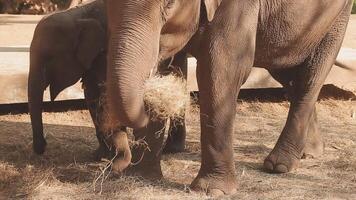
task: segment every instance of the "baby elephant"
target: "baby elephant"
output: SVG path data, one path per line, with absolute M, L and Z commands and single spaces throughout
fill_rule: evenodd
M 82 78 L 85 97 L 87 103 L 96 128 L 101 150 L 105 145 L 102 139 L 98 126 L 96 113 L 97 107 L 97 102 L 102 92 L 99 84 L 105 81 L 106 69 L 105 49 L 106 39 L 106 18 L 103 1 L 93 1 L 93 2 L 77 7 L 50 15 L 43 18 L 36 27 L 30 49 L 30 68 L 28 86 L 28 95 L 33 135 L 33 145 L 34 151 L 38 154 L 44 154 L 46 143 L 43 133 L 42 113 L 43 105 L 43 94 L 45 89 L 50 85 L 50 93 L 52 102 L 62 90 L 74 84 Z
M 97 0 L 60 12 L 44 17 L 36 27 L 30 49 L 30 69 L 28 83 L 28 90 L 29 108 L 31 117 L 33 136 L 33 148 L 36 154 L 43 154 L 46 146 L 46 141 L 43 134 L 43 123 L 42 119 L 43 101 L 43 92 L 49 85 L 51 101 L 54 101 L 58 94 L 66 88 L 74 84 L 81 79 L 82 80 L 85 97 L 86 102 L 96 129 L 96 133 L 99 143 L 99 147 L 96 151 L 95 155 L 98 160 L 111 154 L 105 140 L 106 133 L 103 128 L 103 109 L 102 101 L 105 90 L 104 83 L 106 79 L 106 17 L 105 6 L 102 0 Z M 178 152 L 184 150 L 185 138 L 185 127 L 184 123 L 171 129 L 165 150 L 167 152 Z M 124 130 L 126 127 L 117 127 L 118 131 Z M 185 67 L 187 62 L 182 62 L 185 64 L 178 67 Z M 161 66 L 160 69 L 168 69 Z M 186 72 L 183 68 L 181 71 Z

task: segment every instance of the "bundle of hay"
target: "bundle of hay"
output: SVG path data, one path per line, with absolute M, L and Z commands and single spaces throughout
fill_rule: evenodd
M 146 109 L 150 116 L 154 120 L 158 120 L 173 119 L 178 120 L 184 118 L 185 110 L 186 106 L 190 104 L 190 97 L 188 91 L 187 93 L 186 81 L 179 77 L 172 75 L 167 75 L 165 76 L 155 76 L 147 80 L 144 85 L 144 100 Z M 101 125 L 101 130 L 105 133 L 110 133 L 114 130 L 119 128 L 120 126 L 119 122 L 114 121 L 110 114 L 112 114 L 107 107 L 106 98 L 105 88 L 105 84 L 102 84 L 102 89 L 103 91 L 99 103 L 100 107 L 98 111 L 98 116 L 102 117 L 98 120 Z
M 157 76 L 150 78 L 145 82 L 144 89 L 144 99 L 145 105 L 150 115 L 154 119 L 182 119 L 184 116 L 186 106 L 190 104 L 190 97 L 187 91 L 186 86 L 186 81 L 183 79 L 173 75 L 168 75 L 166 76 Z

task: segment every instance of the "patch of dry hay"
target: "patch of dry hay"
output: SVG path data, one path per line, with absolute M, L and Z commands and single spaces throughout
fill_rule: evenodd
M 191 107 L 187 112 L 187 152 L 173 155 L 164 155 L 162 161 L 162 169 L 165 179 L 160 182 L 143 181 L 134 177 L 118 176 L 113 173 L 101 184 L 99 179 L 96 190 L 93 189 L 93 182 L 101 172 L 99 168 L 107 166 L 105 162 L 93 163 L 91 157 L 92 151 L 98 146 L 94 128 L 88 111 L 73 111 L 58 113 L 43 113 L 48 142 L 48 148 L 45 155 L 40 157 L 31 154 L 32 134 L 29 115 L 4 115 L 0 117 L 0 199 L 146 199 L 210 199 L 202 193 L 189 193 L 187 187 L 199 171 L 200 165 L 200 130 L 199 111 L 198 107 Z M 281 103 L 242 102 L 237 106 L 238 112 L 235 122 L 234 145 L 235 160 L 238 177 L 238 193 L 225 199 L 356 199 L 356 120 L 352 117 L 350 112 L 356 109 L 356 101 L 348 101 L 328 100 L 320 101 L 317 105 L 320 127 L 325 140 L 325 154 L 320 158 L 302 160 L 300 168 L 296 171 L 285 175 L 273 175 L 265 173 L 262 169 L 262 161 L 272 149 L 282 130 L 288 113 L 289 104 L 285 102 Z M 99 186 L 102 187 L 102 195 L 98 194 Z
M 20 176 L 20 174 L 16 169 L 14 166 L 5 164 L 0 162 L 0 190 L 5 189 L 7 186 L 7 184 L 5 183 L 12 182 L 16 179 L 16 177 Z
M 148 110 L 148 111 L 153 119 L 182 119 L 184 116 L 186 106 L 190 104 L 190 98 L 187 90 L 185 81 L 183 79 L 173 75 L 168 75 L 166 76 L 156 76 L 147 80 L 144 86 L 144 101 Z

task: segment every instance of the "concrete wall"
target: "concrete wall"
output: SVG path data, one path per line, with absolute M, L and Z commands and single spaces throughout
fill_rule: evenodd
M 19 103 L 27 102 L 27 80 L 29 64 L 29 46 L 32 39 L 34 29 L 38 21 L 43 16 L 9 15 L 0 15 L 0 104 Z M 353 73 L 347 70 L 336 67 L 333 68 L 328 78 L 327 82 L 352 91 L 356 91 L 356 16 L 352 16 L 344 43 L 341 51 L 338 58 L 341 62 L 351 67 L 355 70 Z M 270 76 L 266 70 L 259 68 L 254 68 L 248 80 L 243 86 L 243 88 L 259 88 L 280 87 L 280 85 Z M 83 94 L 80 83 L 79 83 L 61 93 L 57 100 L 76 99 L 83 98 Z M 195 76 L 196 60 L 193 58 L 189 58 L 189 69 L 188 86 L 190 91 L 197 91 L 197 86 Z M 45 92 L 45 100 L 48 101 L 49 97 L 48 91 Z

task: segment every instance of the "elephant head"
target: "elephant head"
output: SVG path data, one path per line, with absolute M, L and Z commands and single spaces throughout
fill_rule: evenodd
M 43 136 L 42 110 L 43 104 L 43 94 L 45 89 L 50 85 L 50 92 L 52 102 L 60 92 L 66 88 L 76 83 L 83 75 L 85 71 L 90 70 L 94 61 L 106 48 L 106 28 L 95 19 L 74 19 L 70 18 L 62 12 L 47 17 L 40 21 L 36 28 L 30 49 L 30 67 L 28 83 L 28 89 L 29 107 L 31 118 L 33 134 L 33 142 L 34 151 L 39 154 L 43 154 L 46 143 Z M 104 62 L 102 67 L 106 67 Z
M 145 81 L 158 64 L 158 62 L 172 56 L 183 48 L 189 41 L 198 29 L 201 20 L 212 20 L 215 12 L 222 0 L 119 0 L 107 0 L 108 28 L 110 34 L 108 50 L 107 90 L 108 106 L 114 120 L 125 126 L 133 128 L 140 128 L 146 126 L 150 118 L 145 111 L 143 99 L 143 87 Z

